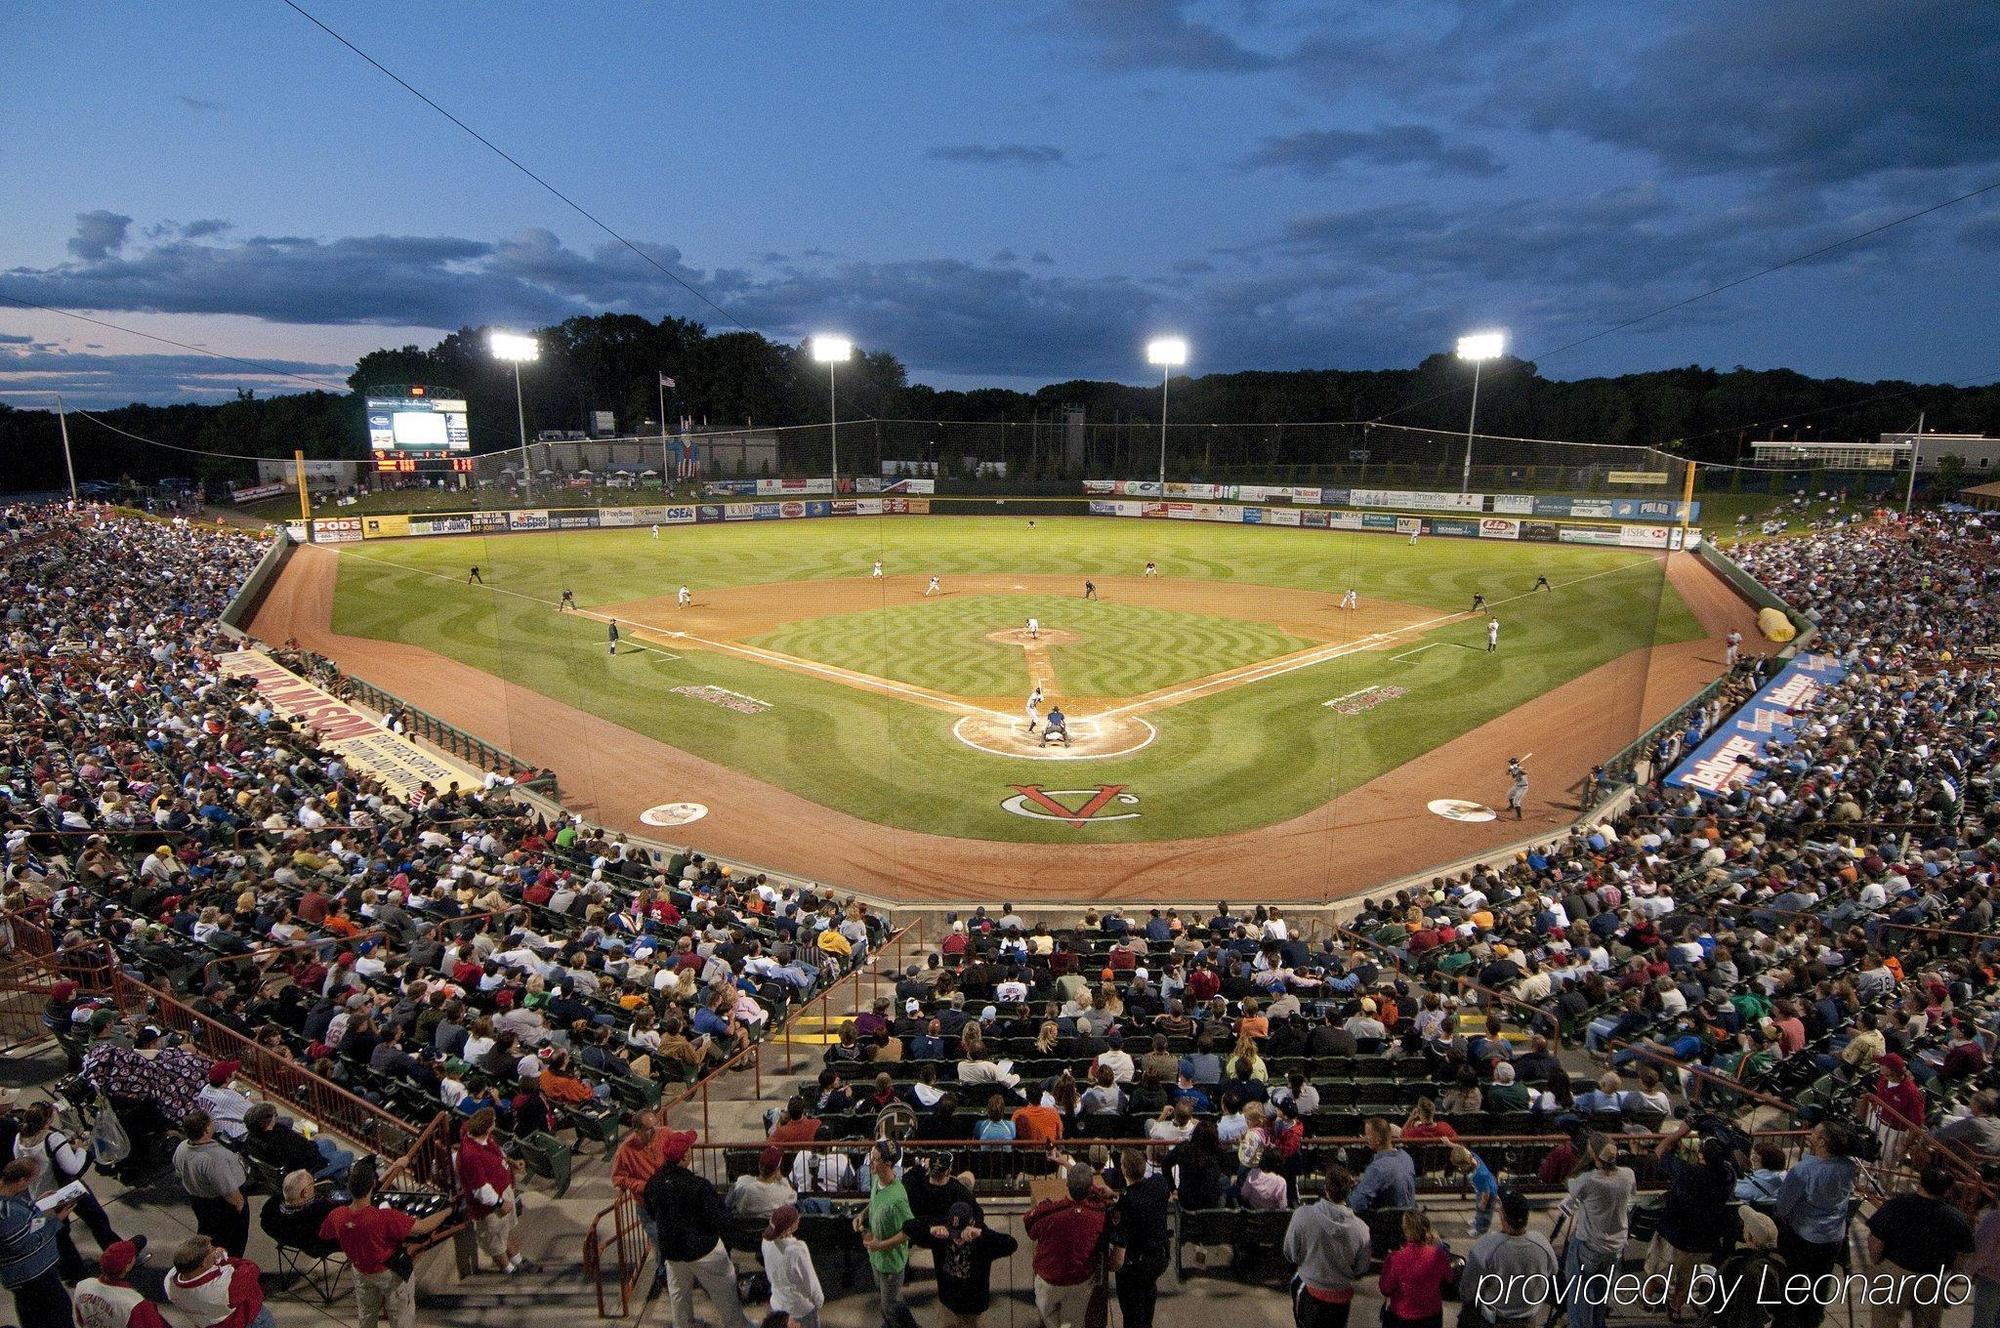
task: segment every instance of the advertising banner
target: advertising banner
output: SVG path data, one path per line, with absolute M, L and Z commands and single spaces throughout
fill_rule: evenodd
M 1350 491 L 1349 501 L 1353 506 L 1388 508 L 1415 508 L 1426 510 L 1479 512 L 1483 508 L 1484 496 L 1475 494 L 1443 493 L 1424 491 L 1356 489 Z
M 1359 530 L 1366 528 L 1369 514 L 1350 512 L 1333 512 L 1328 514 L 1328 524 L 1332 529 Z
M 1537 496 L 1532 499 L 1531 514 L 1538 517 L 1562 518 L 1571 515 L 1571 500 L 1567 497 L 1547 497 Z
M 1498 517 L 1488 517 L 1481 520 L 1479 527 L 1479 533 L 1482 538 L 1516 540 L 1520 537 L 1521 523 L 1517 521 Z
M 1302 524 L 1301 519 L 1302 513 L 1293 509 L 1264 509 L 1263 522 L 1270 525 L 1298 527 Z
M 1614 516 L 1614 500 L 1604 499 L 1574 498 L 1569 501 L 1569 515 L 1576 518 L 1591 519 L 1608 519 Z
M 233 490 L 231 496 L 233 502 L 240 504 L 277 496 L 288 492 L 290 486 L 282 483 L 269 483 L 239 487 Z
M 1490 500 L 1489 510 L 1497 514 L 1520 515 L 1528 515 L 1533 513 L 1536 499 L 1529 495 L 1508 495 L 1493 495 Z
M 413 536 L 448 535 L 469 534 L 473 528 L 470 516 L 444 516 L 440 517 L 409 517 L 408 522 L 408 533 Z
M 392 538 L 410 535 L 410 519 L 407 515 L 387 514 L 362 518 L 364 539 Z
M 1664 527 L 1630 526 L 1621 526 L 1617 532 L 1619 542 L 1622 546 L 1659 549 L 1668 547 L 1668 529 Z
M 1397 517 L 1394 527 L 1398 534 L 1414 535 L 1422 532 L 1425 528 L 1425 522 L 1419 518 L 1407 518 Z
M 1520 538 L 1525 541 L 1546 542 L 1557 542 L 1560 527 L 1551 522 L 1528 521 L 1521 523 Z
M 1331 514 L 1323 510 L 1313 510 L 1299 513 L 1302 526 L 1313 528 L 1327 528 L 1329 524 L 1329 518 Z
M 1762 773 L 1740 763 L 1740 758 L 1762 756 L 1774 740 L 1792 740 L 1803 717 L 1819 702 L 1825 691 L 1844 679 L 1847 669 L 1833 656 L 1809 653 L 1798 656 L 1700 744 L 1666 777 L 1665 784 L 1694 789 L 1705 795 L 1718 795 L 1740 784 L 1762 782 Z
M 304 543 L 307 538 L 307 525 L 304 521 L 292 520 L 283 524 L 289 538 L 295 543 Z
M 1456 518 L 1432 518 L 1429 522 L 1430 529 L 1433 534 L 1455 537 L 1477 537 L 1481 531 L 1481 521 Z
M 883 492 L 895 494 L 913 494 L 930 495 L 936 492 L 936 483 L 934 479 L 922 478 L 909 478 L 896 480 L 885 485 Z
M 513 530 L 542 530 L 550 528 L 549 513 L 543 509 L 525 509 L 508 513 L 508 529 Z
M 1166 495 L 1170 498 L 1181 498 L 1214 500 L 1224 496 L 1223 487 L 1219 485 L 1176 482 L 1169 482 L 1166 486 Z
M 598 526 L 598 516 L 596 510 L 582 511 L 573 510 L 551 514 L 550 529 L 571 529 L 594 528 Z
M 1670 476 L 1665 472 L 1639 471 L 1614 471 L 1607 472 L 1606 480 L 1612 484 L 1638 486 L 1662 486 L 1669 482 Z
M 1402 530 L 1402 519 L 1388 513 L 1361 513 L 1359 529 Z M 1413 521 L 1411 524 L 1413 528 L 1420 528 L 1421 523 Z
M 1257 507 L 1245 507 L 1238 509 L 1241 513 L 1241 524 L 1263 524 L 1266 513 L 1265 509 Z
M 802 518 L 807 514 L 805 502 L 789 501 L 778 505 L 779 510 L 778 515 L 785 519 L 793 519 Z
M 833 514 L 834 508 L 832 501 L 828 500 L 812 500 L 804 503 L 804 515 L 808 517 L 825 517 Z
M 711 495 L 728 496 L 756 496 L 758 481 L 752 480 L 711 480 L 704 483 L 704 492 Z
M 1084 495 L 1111 495 L 1120 491 L 1117 481 L 1086 479 L 1082 483 Z
M 1344 487 L 1321 487 L 1318 502 L 1331 506 L 1340 506 L 1351 505 L 1352 490 Z
M 364 538 L 360 518 L 354 517 L 314 519 L 313 526 L 315 542 L 330 543 L 358 542 Z
M 510 528 L 507 511 L 483 511 L 471 513 L 472 526 L 475 531 L 504 531 Z
M 774 503 L 758 503 L 749 505 L 750 514 L 752 519 L 760 521 L 781 519 L 784 515 L 784 504 Z
M 599 508 L 597 524 L 601 527 L 630 527 L 638 523 L 636 509 L 620 507 Z
M 1679 522 L 1682 504 L 1679 499 L 1618 499 L 1611 502 L 1613 517 L 1620 520 L 1629 520 L 1659 522 Z M 1700 504 L 1696 502 L 1691 505 L 1689 521 L 1698 520 Z
M 1558 536 L 1559 542 L 1571 544 L 1610 546 L 1615 546 L 1621 543 L 1619 530 L 1594 527 L 1565 527 L 1561 528 Z
M 426 750 L 388 730 L 369 715 L 341 701 L 287 669 L 259 650 L 225 652 L 218 659 L 224 672 L 251 680 L 263 700 L 286 719 L 311 727 L 322 744 L 340 755 L 350 768 L 383 784 L 407 799 L 426 784 L 441 792 L 455 782 L 462 788 L 478 789 L 483 773 Z
M 929 514 L 932 505 L 929 498 L 912 498 L 908 500 L 907 510 L 909 514 Z
M 880 498 L 864 498 L 855 500 L 855 514 L 861 516 L 883 515 L 885 508 L 885 500 Z
M 724 506 L 715 504 L 702 504 L 697 506 L 697 520 L 701 523 L 719 522 L 727 519 L 727 513 Z
M 664 522 L 671 524 L 686 524 L 696 522 L 698 518 L 697 507 L 690 505 L 676 505 L 665 508 Z
M 882 492 L 883 481 L 880 477 L 865 476 L 841 481 L 839 491 L 844 493 L 867 494 L 878 494 Z

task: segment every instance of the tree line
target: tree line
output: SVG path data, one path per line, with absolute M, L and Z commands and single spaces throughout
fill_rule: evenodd
M 1546 379 L 1532 363 L 1509 359 L 1488 364 L 1481 375 L 1479 432 L 1576 442 L 1665 446 L 1701 461 L 1737 460 L 1754 437 L 1862 438 L 1909 429 L 1922 411 L 1929 429 L 1962 433 L 2000 433 L 2000 387 L 1813 378 L 1788 370 L 1683 368 L 1574 380 Z M 360 457 L 365 454 L 364 395 L 415 383 L 465 396 L 475 453 L 514 447 L 517 433 L 513 370 L 489 355 L 484 328 L 461 328 L 431 346 L 382 347 L 363 356 L 348 379 L 350 394 L 315 392 L 260 397 L 246 391 L 220 404 L 134 405 L 91 413 L 114 427 L 169 446 L 149 447 L 72 414 L 71 436 L 79 480 L 236 479 L 251 472 L 242 456 Z M 827 371 L 805 348 L 748 332 L 714 332 L 689 320 L 606 313 L 539 329 L 540 359 L 521 368 L 520 388 L 530 436 L 543 429 L 585 432 L 595 411 L 612 411 L 621 434 L 658 433 L 661 373 L 676 380 L 664 401 L 670 428 L 683 416 L 711 428 L 823 425 L 828 418 Z M 1384 418 L 1392 424 L 1449 432 L 1465 429 L 1471 383 L 1467 365 L 1440 353 L 1409 369 L 1252 371 L 1175 379 L 1170 410 L 1175 424 L 1285 425 Z M 1091 426 L 1158 424 L 1159 387 L 1077 379 L 1026 392 L 1003 389 L 943 390 L 909 382 L 907 369 L 893 351 L 863 349 L 837 370 L 840 418 L 1050 425 L 1075 408 Z M 0 492 L 59 488 L 64 475 L 54 413 L 0 406 Z M 1326 431 L 1261 434 L 1252 456 L 1203 456 L 1204 464 L 1308 465 L 1342 458 L 1313 455 L 1329 446 Z M 1047 455 L 1024 428 L 1001 433 L 1014 464 Z

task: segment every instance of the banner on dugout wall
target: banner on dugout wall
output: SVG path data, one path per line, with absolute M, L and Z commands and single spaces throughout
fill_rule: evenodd
M 1848 670 L 1833 656 L 1809 653 L 1798 656 L 1700 744 L 1665 778 L 1667 785 L 1694 789 L 1705 795 L 1716 796 L 1740 785 L 1762 782 L 1762 773 L 1742 763 L 1742 758 L 1760 758 L 1774 741 L 1790 741 L 1825 691 L 1844 679 Z
M 286 719 L 311 727 L 322 744 L 339 755 L 350 768 L 385 785 L 407 800 L 425 784 L 442 793 L 454 783 L 467 790 L 480 788 L 483 773 L 426 750 L 381 726 L 375 718 L 340 700 L 290 671 L 259 649 L 223 653 L 218 660 L 224 673 L 250 679 L 265 702 Z

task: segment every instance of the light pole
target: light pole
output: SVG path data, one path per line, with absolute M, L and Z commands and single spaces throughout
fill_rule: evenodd
M 524 497 L 532 498 L 532 463 L 526 451 L 525 416 L 520 377 L 520 364 L 537 360 L 539 355 L 538 342 L 532 337 L 496 331 L 489 334 L 489 345 L 491 352 L 496 358 L 511 363 L 517 399 L 517 420 L 522 457 Z
M 810 338 L 810 350 L 814 360 L 827 364 L 829 376 L 829 420 L 831 481 L 833 492 L 838 494 L 837 407 L 835 381 L 837 364 L 850 358 L 853 351 L 852 342 L 846 337 L 820 334 Z
M 1159 476 L 1161 498 L 1166 496 L 1166 466 L 1168 405 L 1167 401 L 1168 385 L 1172 369 L 1186 364 L 1189 353 L 1189 343 L 1185 338 L 1176 336 L 1154 338 L 1146 346 L 1147 363 L 1163 367 Z
M 71 503 L 78 503 L 78 493 L 66 424 L 66 410 L 61 393 L 55 393 L 59 422 L 59 428 L 64 457 Z
M 1911 457 L 1910 470 L 1903 509 L 1903 516 L 1907 520 L 1911 510 L 1920 457 L 1920 449 L 1926 412 L 1920 412 L 1916 431 L 1911 440 Z
M 1473 389 L 1462 471 L 1461 493 L 1469 493 L 1469 486 L 1477 408 L 1480 367 L 1485 360 L 1498 357 L 1502 352 L 1504 345 L 1504 333 L 1496 331 L 1462 336 L 1457 341 L 1456 351 L 1458 358 L 1473 361 L 1475 368 Z

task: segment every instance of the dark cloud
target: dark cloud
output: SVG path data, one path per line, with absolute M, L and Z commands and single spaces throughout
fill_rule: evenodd
M 989 261 L 996 264 L 1007 265 L 1017 264 L 1020 260 L 1020 255 L 1011 249 L 1003 248 L 993 254 Z
M 190 239 L 206 238 L 222 234 L 232 228 L 232 223 L 221 219 L 202 219 L 187 223 L 180 231 L 183 236 Z
M 38 342 L 27 351 L 0 350 L 0 400 L 24 407 L 45 405 L 49 392 L 60 389 L 69 405 L 90 409 L 114 407 L 137 401 L 229 400 L 243 387 L 264 392 L 300 391 L 297 380 L 257 371 L 206 356 L 190 354 L 77 354 Z M 272 368 L 339 382 L 352 370 L 352 365 L 292 360 L 267 360 Z M 11 343 L 16 339 L 0 335 L 0 343 Z
M 221 109 L 221 103 L 216 101 L 197 97 L 185 94 L 177 94 L 176 99 L 182 106 L 190 110 L 200 112 L 211 112 Z
M 1217 25 L 1191 17 L 1185 0 L 1072 0 L 1055 23 L 1062 31 L 1083 37 L 1101 66 L 1116 70 L 1170 70 L 1195 73 L 1247 73 L 1273 69 L 1281 63 L 1279 57 L 1251 49 Z
M 1961 243 L 1973 248 L 1991 252 L 2000 252 L 2000 211 L 1973 219 L 1958 230 L 1957 237 Z
M 1030 256 L 1029 261 L 1037 265 L 1053 265 L 1055 261 L 1047 252 L 1038 250 Z
M 35 343 L 35 337 L 23 334 L 0 333 L 0 344 L 13 345 L 26 345 Z
M 1352 164 L 1376 166 L 1422 166 L 1433 173 L 1491 177 L 1502 169 L 1490 150 L 1480 145 L 1449 144 L 1437 129 L 1421 124 L 1393 124 L 1366 131 L 1338 129 L 1309 131 L 1263 139 L 1259 147 L 1239 161 L 1242 168 L 1283 170 L 1309 178 L 1322 178 Z
M 974 144 L 942 145 L 931 147 L 925 155 L 931 159 L 958 164 L 1016 166 L 1039 169 L 1066 164 L 1066 155 L 1062 149 L 1053 145 L 1004 143 L 1000 144 Z
M 76 214 L 77 231 L 67 242 L 68 251 L 86 261 L 99 261 L 122 248 L 126 242 L 132 217 L 101 210 Z

